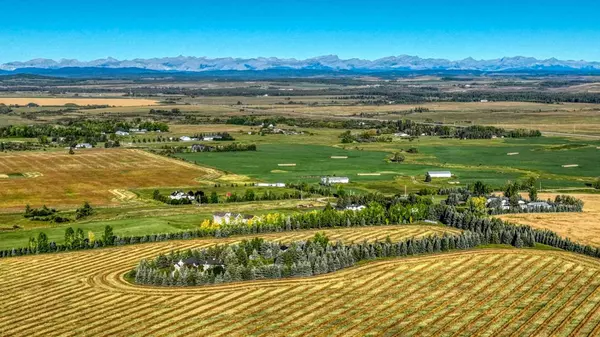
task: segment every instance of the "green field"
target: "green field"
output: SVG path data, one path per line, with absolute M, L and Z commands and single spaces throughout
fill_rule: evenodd
M 395 182 L 390 188 L 395 189 L 407 184 L 407 177 L 412 187 L 418 187 L 429 170 L 449 170 L 456 176 L 449 181 L 460 181 L 461 185 L 479 180 L 500 188 L 507 181 L 536 176 L 546 188 L 582 187 L 600 174 L 600 168 L 595 163 L 600 153 L 600 142 L 573 142 L 558 138 L 470 140 L 442 139 L 435 137 L 423 137 L 411 143 L 405 142 L 361 144 L 346 145 L 350 148 L 360 146 L 360 150 L 323 145 L 303 144 L 260 144 L 257 152 L 199 153 L 179 154 L 180 157 L 192 162 L 270 182 L 286 182 L 303 181 L 317 183 L 320 177 L 328 175 L 348 176 L 353 184 L 369 183 L 371 190 L 380 182 Z M 417 155 L 405 153 L 406 161 L 402 163 L 391 163 L 385 160 L 394 151 L 398 151 L 414 146 L 420 151 Z M 332 159 L 331 156 L 347 156 L 347 159 Z M 561 165 L 575 164 L 580 166 L 566 168 Z M 448 181 L 433 181 L 435 185 L 444 184 Z M 390 190 L 389 184 L 382 184 L 384 189 Z M 280 164 L 297 164 L 294 166 L 280 166 Z M 514 156 L 507 153 L 519 153 Z

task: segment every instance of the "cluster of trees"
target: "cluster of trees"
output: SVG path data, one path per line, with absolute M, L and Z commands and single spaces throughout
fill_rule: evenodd
M 303 194 L 303 196 L 317 195 L 326 196 L 330 196 L 336 194 L 345 194 L 342 185 L 339 186 L 335 194 L 330 186 L 318 185 L 309 184 L 305 182 L 299 183 L 286 183 L 286 187 L 294 189 L 308 194 Z
M 62 223 L 72 221 L 69 217 L 60 215 L 60 214 L 57 210 L 53 208 L 48 208 L 45 204 L 40 208 L 33 208 L 27 203 L 24 213 L 24 217 L 31 220 L 40 221 L 49 221 L 57 223 Z M 94 210 L 88 202 L 85 202 L 84 205 L 76 209 L 75 214 L 76 219 L 78 220 L 94 214 Z
M 258 147 L 254 144 L 247 144 L 231 143 L 229 144 L 223 145 L 219 145 L 214 147 L 209 151 L 220 152 L 227 152 L 246 151 L 256 151 Z
M 94 233 L 90 231 L 85 235 L 83 230 L 79 228 L 74 231 L 72 227 L 68 227 L 65 231 L 63 244 L 58 244 L 54 241 L 50 241 L 47 235 L 43 232 L 38 233 L 38 237 L 30 237 L 28 247 L 14 248 L 0 251 L 0 258 L 44 253 L 52 253 L 66 251 L 97 248 L 115 245 L 115 238 L 112 227 L 107 225 L 101 238 L 97 239 Z
M 7 114 L 11 112 L 12 112 L 12 108 L 2 103 L 0 103 L 0 114 Z
M 393 140 L 391 136 L 387 135 L 381 135 L 375 130 L 368 130 L 357 134 L 353 134 L 350 130 L 344 132 L 338 136 L 341 140 L 342 143 L 352 143 L 356 142 L 360 143 L 379 142 L 390 142 Z
M 57 212 L 57 210 L 53 208 L 48 208 L 45 204 L 40 208 L 32 208 L 28 203 L 25 208 L 24 217 L 33 220 L 44 221 L 48 221 L 52 220 L 54 216 Z
M 509 131 L 504 130 L 504 129 L 491 126 L 486 126 L 475 125 L 462 128 L 456 128 L 453 136 L 456 138 L 465 139 L 490 139 L 494 137 L 524 138 L 529 137 L 541 137 L 541 132 L 538 130 L 532 130 L 520 129 Z
M 583 209 L 583 201 L 572 196 L 564 195 L 557 196 L 554 201 L 550 200 L 545 201 L 548 205 L 541 205 L 533 207 L 528 207 L 526 202 L 518 191 L 525 190 L 529 190 L 529 202 L 533 202 L 538 201 L 537 190 L 535 187 L 535 178 L 531 178 L 523 182 L 516 181 L 506 183 L 504 190 L 504 199 L 508 204 L 503 204 L 503 199 L 490 194 L 492 190 L 490 186 L 480 181 L 466 187 L 450 188 L 443 188 L 438 190 L 438 194 L 447 196 L 444 204 L 450 206 L 460 206 L 467 207 L 470 211 L 493 215 L 513 213 L 565 212 L 581 212 Z M 487 201 L 488 197 L 492 199 L 488 205 Z
M 341 242 L 331 242 L 325 235 L 318 233 L 310 240 L 293 242 L 288 246 L 273 242 L 267 242 L 259 238 L 245 240 L 240 243 L 223 247 L 175 252 L 168 255 L 162 255 L 153 260 L 143 260 L 127 275 L 139 284 L 162 286 L 193 286 L 263 279 L 275 279 L 291 277 L 305 277 L 329 273 L 352 266 L 358 262 L 380 258 L 399 257 L 473 248 L 486 242 L 484 236 L 474 233 L 466 232 L 459 235 L 435 236 L 394 242 L 388 237 L 385 241 L 366 242 L 348 245 Z M 206 260 L 217 261 L 223 264 L 209 266 L 205 271 L 203 266 L 185 265 L 181 267 L 174 267 L 177 262 L 190 258 L 200 261 Z
M 115 148 L 120 147 L 120 143 L 119 140 L 113 140 L 115 141 L 109 140 L 108 140 L 104 143 L 104 147 L 107 148 Z
M 30 151 L 39 150 L 44 148 L 44 144 L 31 142 L 27 141 L 29 142 L 0 142 L 0 152 L 3 151 Z
M 95 145 L 101 142 L 108 143 L 107 147 L 119 147 L 118 138 L 114 133 L 114 131 L 132 128 L 144 128 L 150 130 L 168 131 L 168 125 L 162 122 L 144 121 L 138 120 L 134 122 L 114 120 L 100 120 L 78 119 L 75 120 L 61 120 L 55 125 L 44 124 L 24 125 L 11 125 L 0 127 L 0 138 L 38 138 L 40 144 L 48 145 L 51 141 L 58 144 L 73 147 L 80 142 L 88 143 Z
M 234 141 L 235 139 L 230 133 L 226 132 L 214 132 L 212 133 L 202 133 L 196 134 L 192 137 L 195 138 L 202 139 L 205 137 L 212 137 L 219 136 L 216 138 L 214 138 L 214 141 Z

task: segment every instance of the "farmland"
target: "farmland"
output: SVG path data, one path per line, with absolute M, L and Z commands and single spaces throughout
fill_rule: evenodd
M 4 309 L 0 314 L 0 333 L 7 335 L 63 335 L 67 334 L 110 335 L 252 335 L 284 334 L 289 335 L 439 335 L 474 336 L 547 335 L 560 336 L 597 335 L 600 321 L 599 261 L 568 253 L 536 250 L 490 249 L 372 262 L 339 272 L 307 279 L 291 279 L 186 289 L 133 286 L 123 279 L 123 274 L 142 258 L 151 257 L 167 250 L 205 247 L 224 240 L 202 240 L 140 245 L 106 249 L 96 252 L 72 252 L 40 257 L 22 257 L 0 261 L 0 285 L 12 295 L 0 300 Z M 395 229 L 362 229 L 338 234 L 338 238 L 348 240 L 372 239 L 395 233 Z M 268 239 L 294 240 L 307 237 L 310 232 L 266 235 Z M 45 288 L 43 303 L 31 293 L 41 286 Z M 25 310 L 20 316 L 13 313 Z
M 80 98 L 76 97 L 72 98 L 60 98 L 16 97 L 6 97 L 0 96 L 0 104 L 11 105 L 17 105 L 24 106 L 30 103 L 36 104 L 40 106 L 62 106 L 70 104 L 74 104 L 78 106 L 97 105 L 103 105 L 121 107 L 128 107 L 143 106 L 156 105 L 158 101 L 146 99 L 109 98 Z
M 69 155 L 66 150 L 62 152 L 32 152 L 0 154 L 0 173 L 16 177 L 0 179 L 0 209 L 21 208 L 26 204 L 38 206 L 44 204 L 56 206 L 75 205 L 85 200 L 92 203 L 105 205 L 118 203 L 122 195 L 110 191 L 121 189 L 163 186 L 192 186 L 197 178 L 205 179 L 218 178 L 221 174 L 215 170 L 201 167 L 135 150 L 124 150 L 82 150 L 73 155 Z
M 495 336 L 600 336 L 600 212 L 600 196 L 593 187 L 600 175 L 600 100 L 587 90 L 596 90 L 598 77 L 506 75 L 361 75 L 341 77 L 212 79 L 172 73 L 167 77 L 140 76 L 113 78 L 0 77 L 0 288 L 0 336 Z M 180 249 L 184 260 L 189 249 L 218 247 L 256 237 L 283 244 L 234 255 L 247 274 L 240 273 L 230 255 L 213 253 L 221 272 L 186 263 L 185 268 L 196 268 L 190 278 L 168 273 L 163 265 L 157 268 L 156 286 L 140 285 L 148 273 L 129 274 L 142 261 Z M 347 244 L 378 241 L 379 246 L 365 244 L 346 269 L 335 268 L 334 246 L 338 240 Z M 583 211 L 577 199 L 531 209 L 556 213 L 495 214 L 524 211 L 531 191 L 542 201 L 565 193 L 584 201 Z M 349 184 L 328 186 L 319 183 L 322 176 L 349 177 Z M 319 260 L 294 256 L 301 245 L 322 253 Z M 425 179 L 425 173 L 431 171 L 451 171 L 452 178 Z M 266 279 L 259 265 L 286 271 Z M 488 205 L 488 197 L 507 192 L 499 207 Z M 58 210 L 50 215 L 35 215 L 43 204 Z M 326 243 L 290 245 L 294 241 L 317 240 L 317 232 Z M 310 274 L 291 273 L 300 263 L 311 268 Z M 94 149 L 74 148 L 80 143 L 93 143 Z M 288 186 L 259 186 L 254 183 L 284 183 Z M 198 274 L 216 284 L 198 283 Z M 90 212 L 80 215 L 85 201 Z M 543 132 L 514 131 L 524 128 Z

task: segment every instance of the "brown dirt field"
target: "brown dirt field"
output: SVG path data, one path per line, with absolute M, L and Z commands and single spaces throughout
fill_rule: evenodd
M 155 105 L 158 103 L 156 100 L 144 99 L 114 98 L 33 98 L 20 98 L 0 97 L 0 103 L 8 105 L 26 105 L 30 103 L 34 103 L 43 106 L 62 106 L 69 103 L 73 103 L 81 106 L 92 105 L 104 105 L 126 107 Z
M 600 195 L 596 194 L 570 194 L 584 201 L 584 211 L 581 213 L 556 213 L 518 214 L 500 215 L 502 219 L 521 224 L 529 225 L 536 228 L 549 229 L 556 232 L 562 236 L 567 237 L 575 241 L 595 246 L 600 246 Z M 544 193 L 539 195 L 540 199 L 554 198 L 556 193 L 551 194 Z
M 215 179 L 222 175 L 219 171 L 194 165 L 189 163 L 152 154 L 140 150 L 122 149 L 94 149 L 92 150 L 78 150 L 75 155 L 68 155 L 67 150 L 59 152 L 33 152 L 0 154 L 0 174 L 37 172 L 30 178 L 12 178 L 0 180 L 0 209 L 21 209 L 27 204 L 36 207 L 44 204 L 56 207 L 81 204 L 85 201 L 99 205 L 115 203 L 115 196 L 110 190 L 167 186 L 171 187 L 197 185 L 196 179 Z
M 137 286 L 124 281 L 123 275 L 143 259 L 174 249 L 201 248 L 241 238 L 164 242 L 67 253 L 0 259 L 0 286 L 4 292 L 0 300 L 0 335 L 11 336 L 260 336 L 588 336 L 597 336 L 600 330 L 600 261 L 566 252 L 509 249 L 477 250 L 408 258 L 375 261 L 334 273 L 308 278 L 257 281 L 204 287 L 176 288 Z M 339 231 L 338 239 L 360 241 L 377 237 L 380 227 Z M 313 232 L 267 234 L 266 239 L 286 241 L 305 239 Z M 396 226 L 399 232 L 413 226 Z

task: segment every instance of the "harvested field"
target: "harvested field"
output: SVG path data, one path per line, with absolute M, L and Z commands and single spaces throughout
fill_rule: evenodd
M 332 156 L 329 158 L 334 159 L 348 159 L 348 156 Z
M 562 165 L 563 168 L 568 168 L 577 167 L 580 165 L 576 164 L 565 164 L 567 165 Z
M 30 103 L 34 103 L 43 106 L 61 106 L 72 103 L 80 106 L 95 105 L 104 105 L 124 107 L 143 106 L 155 105 L 159 103 L 155 100 L 145 99 L 111 98 L 32 98 L 18 98 L 0 97 L 0 103 L 7 105 L 19 105 L 24 106 Z
M 392 260 L 376 261 L 335 273 L 309 278 L 271 280 L 192 288 L 161 288 L 136 286 L 126 282 L 122 276 L 140 260 L 174 248 L 183 249 L 209 246 L 225 240 L 213 239 L 146 244 L 99 250 L 14 258 L 0 260 L 0 286 L 11 295 L 0 298 L 0 335 L 15 336 L 64 335 L 111 336 L 190 336 L 305 335 L 338 336 L 387 335 L 414 336 L 596 336 L 600 331 L 600 261 L 564 252 L 508 249 L 480 250 Z M 379 231 L 419 230 L 414 226 L 399 226 L 394 228 L 369 228 L 340 230 L 337 238 L 360 240 L 377 236 Z M 294 240 L 308 237 L 315 232 L 267 234 L 270 239 Z
M 294 163 L 281 163 L 283 164 L 278 164 L 278 166 L 283 167 L 293 167 L 297 165 Z
M 596 194 L 570 194 L 584 201 L 584 211 L 581 213 L 546 213 L 514 214 L 502 215 L 500 218 L 516 223 L 529 225 L 536 228 L 549 229 L 556 232 L 562 236 L 568 237 L 575 241 L 596 246 L 600 246 L 600 195 Z M 538 196 L 540 199 L 545 200 L 549 198 L 554 199 L 556 194 L 543 193 Z
M 520 152 L 511 152 L 509 153 L 506 154 L 510 156 L 516 155 L 520 154 L 518 153 Z
M 0 179 L 0 208 L 22 208 L 26 204 L 36 207 L 45 204 L 49 206 L 78 205 L 86 201 L 95 204 L 110 204 L 115 196 L 110 190 L 150 187 L 173 186 L 189 186 L 195 184 L 195 178 L 211 179 L 220 177 L 219 171 L 194 165 L 183 161 L 170 159 L 138 150 L 118 149 L 94 149 L 70 155 L 65 152 L 31 152 L 0 154 L 0 174 L 23 172 L 25 177 L 20 179 Z

